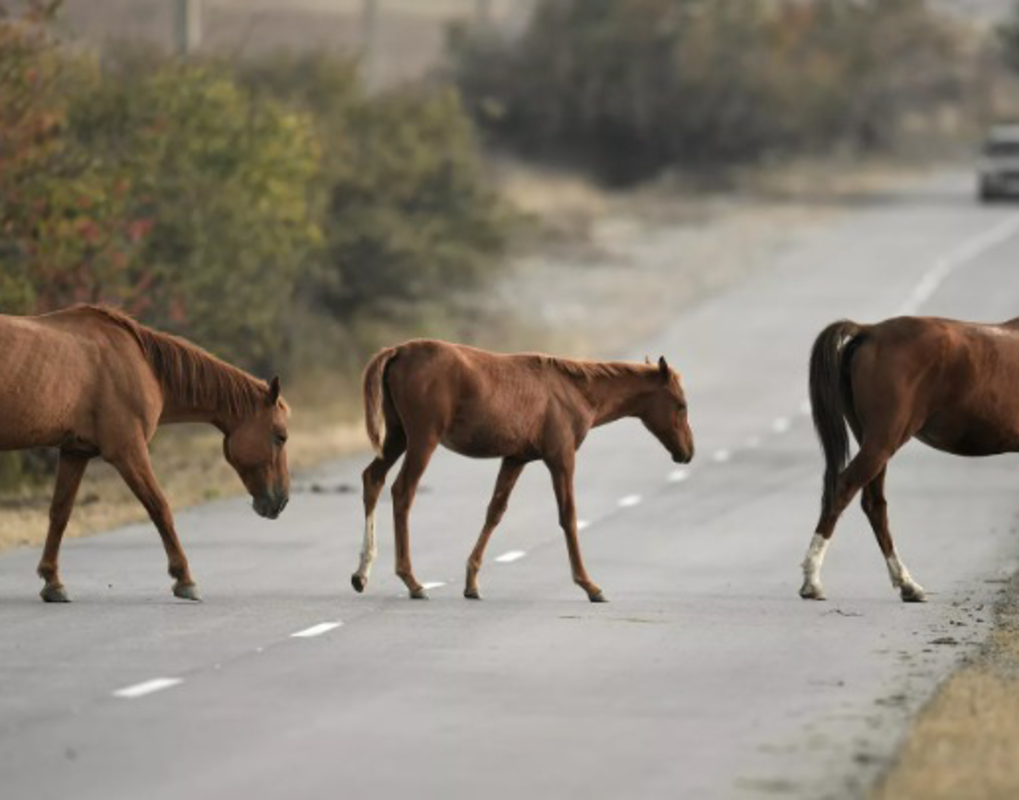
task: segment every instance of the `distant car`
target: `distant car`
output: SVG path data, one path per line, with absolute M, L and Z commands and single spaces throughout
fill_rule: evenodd
M 988 201 L 1007 196 L 1019 196 L 1019 124 L 1001 124 L 991 128 L 983 144 L 979 166 L 979 196 L 982 201 Z

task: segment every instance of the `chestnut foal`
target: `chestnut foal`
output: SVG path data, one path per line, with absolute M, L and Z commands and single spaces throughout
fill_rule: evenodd
M 148 512 L 162 539 L 176 597 L 198 601 L 200 597 L 174 526 L 171 512 L 152 470 L 147 446 L 158 425 L 177 422 L 208 422 L 222 430 L 224 455 L 253 497 L 254 510 L 261 516 L 275 519 L 287 504 L 289 483 L 285 448 L 288 408 L 281 397 L 278 377 L 268 384 L 220 360 L 182 339 L 152 330 L 114 309 L 94 306 L 80 306 L 37 317 L 0 316 L 0 361 L 7 386 L 0 398 L 0 451 L 43 446 L 59 447 L 60 452 L 49 529 L 37 574 L 46 582 L 40 594 L 46 602 L 67 602 L 69 598 L 58 573 L 59 549 L 81 479 L 90 460 L 98 456 L 112 464 Z
M 799 595 L 806 599 L 824 599 L 819 570 L 838 518 L 861 488 L 862 504 L 887 565 L 892 584 L 905 602 L 923 602 L 927 597 L 897 555 L 889 529 L 884 486 L 888 460 L 913 437 L 938 450 L 962 456 L 984 456 L 1019 451 L 1019 318 L 1000 324 L 976 324 L 936 318 L 897 317 L 871 326 L 842 320 L 827 327 L 814 342 L 810 365 L 810 390 L 814 424 L 824 451 L 826 465 L 821 517 L 803 563 L 804 581 Z M 847 466 L 849 450 L 846 421 L 861 447 Z
M 412 598 L 426 598 L 426 592 L 413 576 L 409 548 L 408 516 L 419 480 L 439 443 L 464 456 L 503 459 L 482 532 L 467 562 L 465 598 L 480 599 L 477 577 L 486 545 L 502 517 L 514 485 L 527 462 L 542 460 L 550 471 L 575 584 L 583 588 L 592 602 L 604 602 L 604 595 L 585 570 L 577 537 L 573 481 L 575 454 L 590 429 L 623 417 L 638 417 L 679 463 L 691 461 L 694 448 L 684 395 L 678 376 L 661 357 L 657 365 L 567 360 L 539 354 L 497 354 L 470 347 L 431 340 L 416 340 L 378 352 L 366 366 L 363 385 L 367 433 L 378 455 L 363 473 L 365 532 L 359 568 L 351 579 L 356 592 L 364 591 L 376 553 L 374 513 L 388 471 L 405 452 L 404 461 L 393 487 L 397 575 L 404 581 Z

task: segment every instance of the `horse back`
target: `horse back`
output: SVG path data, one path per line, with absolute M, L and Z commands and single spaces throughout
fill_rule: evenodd
M 450 450 L 472 457 L 514 457 L 527 460 L 540 457 L 554 442 L 548 441 L 574 427 L 567 409 L 575 405 L 568 385 L 543 365 L 541 356 L 529 354 L 500 354 L 466 346 L 430 340 L 417 340 L 400 346 L 387 371 L 387 389 L 409 438 L 419 431 L 435 436 Z
M 0 393 L 0 449 L 17 449 L 36 446 L 81 446 L 89 450 L 97 445 L 104 419 L 125 422 L 125 413 L 137 412 L 151 392 L 152 377 L 139 350 L 126 332 L 122 335 L 100 321 L 90 321 L 87 314 L 68 311 L 34 317 L 0 316 L 0 371 L 4 377 L 4 386 Z

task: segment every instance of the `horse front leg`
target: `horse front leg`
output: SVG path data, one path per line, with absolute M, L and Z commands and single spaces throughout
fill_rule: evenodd
M 501 464 L 494 491 L 487 512 L 484 527 L 474 548 L 467 562 L 464 596 L 469 599 L 480 599 L 477 577 L 488 541 L 504 515 L 510 495 L 525 465 L 525 463 L 505 457 Z
M 586 591 L 590 602 L 606 602 L 603 592 L 589 577 L 584 566 L 577 535 L 576 515 L 573 480 L 574 468 L 574 454 L 571 452 L 565 457 L 546 463 L 550 471 L 559 511 L 559 520 L 566 539 L 572 574 L 574 582 Z
M 59 551 L 62 540 L 84 472 L 91 457 L 78 453 L 61 450 L 58 466 L 54 493 L 51 503 L 49 515 L 49 527 L 43 553 L 36 572 L 46 582 L 39 595 L 46 602 L 69 602 L 69 597 L 59 577 Z
M 187 559 L 176 533 L 170 508 L 159 486 L 151 466 L 148 450 L 144 445 L 110 461 L 145 508 L 159 533 L 168 559 L 168 573 L 174 578 L 173 593 L 176 597 L 194 601 L 201 600 L 196 584 L 191 576 Z

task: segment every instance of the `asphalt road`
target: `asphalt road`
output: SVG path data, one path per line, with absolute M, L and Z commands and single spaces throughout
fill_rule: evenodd
M 263 522 L 240 500 L 215 503 L 177 515 L 204 604 L 173 600 L 157 535 L 148 524 L 65 545 L 62 567 L 74 604 L 56 608 L 38 601 L 34 549 L 0 555 L 0 798 L 244 798 L 309 797 L 662 798 L 854 796 L 875 776 L 917 707 L 991 624 L 990 606 L 1019 553 L 1016 461 L 1008 458 L 963 461 L 912 444 L 891 463 L 888 490 L 893 531 L 903 559 L 931 597 L 922 607 L 899 602 L 864 517 L 855 506 L 840 525 L 824 569 L 828 602 L 801 602 L 799 562 L 809 541 L 819 501 L 821 460 L 804 407 L 807 351 L 818 329 L 838 316 L 873 321 L 906 310 L 993 321 L 1019 315 L 1019 207 L 975 205 L 968 175 L 945 175 L 913 190 L 863 204 L 775 259 L 773 267 L 687 313 L 632 356 L 665 354 L 684 375 L 698 447 L 698 459 L 680 476 L 664 451 L 637 423 L 623 422 L 595 431 L 579 454 L 578 500 L 586 565 L 611 602 L 592 606 L 572 583 L 548 477 L 539 464 L 527 468 L 481 572 L 482 603 L 461 598 L 464 563 L 480 527 L 498 464 L 441 454 L 433 461 L 412 515 L 412 551 L 418 580 L 437 583 L 428 602 L 410 602 L 393 574 L 388 490 L 379 517 L 380 559 L 367 594 L 357 597 L 348 585 L 362 538 L 358 478 L 363 459 L 343 461 L 306 480 L 330 491 L 297 493 L 279 522 Z

